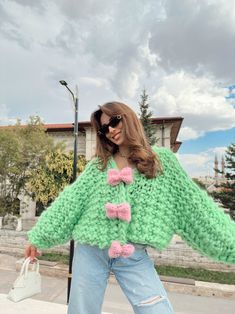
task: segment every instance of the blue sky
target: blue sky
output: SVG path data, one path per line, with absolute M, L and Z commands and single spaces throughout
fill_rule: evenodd
M 194 154 L 199 153 L 205 150 L 210 148 L 211 149 L 214 147 L 218 146 L 222 147 L 223 146 L 228 146 L 235 142 L 235 128 L 231 128 L 230 130 L 226 131 L 221 131 L 209 132 L 207 133 L 203 136 L 193 140 L 188 140 L 184 141 L 180 149 L 181 154 L 182 153 L 192 153 Z
M 24 122 L 32 115 L 40 115 L 46 123 L 64 123 L 73 121 L 73 113 L 70 96 L 58 82 L 62 79 L 66 80 L 72 89 L 78 84 L 80 99 L 79 121 L 89 120 L 91 112 L 100 104 L 112 100 L 123 101 L 138 112 L 138 101 L 143 88 L 147 90 L 150 105 L 155 117 L 165 116 L 170 117 L 182 116 L 184 120 L 178 139 L 184 142 L 177 155 L 185 170 L 192 176 L 212 174 L 213 162 L 216 153 L 220 159 L 229 144 L 235 139 L 235 107 L 234 88 L 230 88 L 230 99 L 227 87 L 235 85 L 235 13 L 233 0 L 183 0 L 179 1 L 167 0 L 151 0 L 147 1 L 137 0 L 124 1 L 92 0 L 59 0 L 55 1 L 3 0 L 0 4 L 0 125 L 13 124 L 18 117 Z
M 219 163 L 219 168 L 221 171 L 221 160 L 222 156 L 225 156 L 225 151 L 228 146 L 235 142 L 235 128 L 231 128 L 230 130 L 226 131 L 217 131 L 205 133 L 205 135 L 200 137 L 196 139 L 188 140 L 184 140 L 177 154 L 180 161 L 184 168 L 192 177 L 209 176 L 214 176 L 214 169 L 213 171 L 215 155 L 217 156 Z

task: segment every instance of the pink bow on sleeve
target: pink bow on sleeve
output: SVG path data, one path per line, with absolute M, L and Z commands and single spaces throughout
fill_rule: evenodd
M 108 254 L 110 258 L 116 258 L 121 256 L 122 257 L 127 258 L 133 254 L 135 250 L 135 247 L 131 244 L 126 244 L 122 246 L 119 242 L 120 241 L 113 241 L 110 248 L 109 249 Z
M 118 219 L 130 222 L 131 218 L 131 209 L 129 204 L 128 203 L 114 204 L 110 203 L 106 203 L 105 205 L 107 218 L 108 217 L 112 219 L 113 218 L 118 218 Z
M 130 167 L 126 167 L 119 171 L 118 169 L 109 169 L 108 172 L 108 183 L 113 186 L 119 184 L 121 181 L 127 183 L 125 184 L 129 184 L 133 181 L 132 174 L 132 170 Z

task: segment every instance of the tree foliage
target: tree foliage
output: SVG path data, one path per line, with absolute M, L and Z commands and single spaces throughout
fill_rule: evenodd
M 140 120 L 143 126 L 145 133 L 145 134 L 150 145 L 155 145 L 158 140 L 155 135 L 156 134 L 156 130 L 154 125 L 153 125 L 151 121 L 152 113 L 149 109 L 148 96 L 145 89 L 141 92 L 143 93 L 140 95 L 141 100 L 139 101 L 140 115 Z
M 193 180 L 201 189 L 206 190 L 206 185 L 199 180 L 198 178 L 193 178 Z
M 28 183 L 28 188 L 33 194 L 33 198 L 35 201 L 40 203 L 44 206 L 48 205 L 58 196 L 59 192 L 63 190 L 65 186 L 71 182 L 73 175 L 73 152 L 65 153 L 63 150 L 59 149 L 50 152 L 46 154 L 44 163 L 41 163 L 39 167 L 37 167 Z M 78 156 L 77 169 L 77 174 L 83 171 L 86 163 L 85 157 L 81 155 L 82 156 Z
M 31 191 L 27 187 L 28 182 L 32 179 L 36 170 L 40 165 L 45 163 L 46 157 L 49 153 L 59 148 L 64 148 L 63 143 L 55 144 L 53 140 L 46 132 L 40 117 L 36 116 L 31 116 L 27 124 L 23 126 L 19 120 L 14 126 L 2 127 L 0 130 L 0 214 L 4 215 L 7 213 L 17 214 L 19 211 L 19 201 L 18 199 L 20 195 L 28 194 L 31 195 Z
M 20 189 L 21 181 L 17 182 L 19 180 L 14 180 L 14 177 L 20 177 L 20 172 L 17 166 L 19 158 L 19 153 L 17 148 L 18 146 L 18 142 L 17 138 L 13 132 L 8 130 L 4 131 L 0 131 L 0 216 L 2 216 L 7 212 L 16 212 L 15 201 L 18 192 L 16 192 Z
M 0 131 L 0 211 L 3 216 L 6 213 L 11 213 L 15 214 L 19 209 L 19 203 L 18 198 L 20 194 L 27 193 L 26 184 L 32 175 L 32 171 L 45 159 L 45 154 L 49 151 L 54 148 L 53 140 L 46 133 L 40 118 L 35 116 L 30 118 L 26 126 L 22 126 L 19 119 L 15 126 L 2 127 Z
M 225 156 L 225 174 L 226 182 L 219 185 L 219 192 L 213 192 L 212 194 L 215 199 L 220 201 L 225 209 L 226 208 L 227 208 L 232 219 L 235 220 L 235 143 L 233 143 L 227 148 Z M 222 173 L 222 171 L 218 170 L 217 171 L 218 173 Z

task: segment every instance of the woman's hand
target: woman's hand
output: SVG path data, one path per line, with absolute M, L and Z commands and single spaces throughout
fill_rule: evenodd
M 31 245 L 28 245 L 25 249 L 25 258 L 26 258 L 30 257 L 30 261 L 33 262 L 35 262 L 35 259 L 36 257 L 41 255 L 41 252 L 38 251 L 36 247 L 30 244 Z

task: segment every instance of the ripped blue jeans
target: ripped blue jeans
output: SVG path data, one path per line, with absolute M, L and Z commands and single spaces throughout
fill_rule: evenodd
M 119 257 L 117 258 L 109 258 L 108 253 L 108 249 L 100 249 L 96 246 L 77 244 L 73 261 L 72 280 L 68 310 L 67 314 L 101 314 L 104 296 L 110 272 L 113 272 L 122 290 L 131 304 L 135 314 L 173 314 L 173 310 L 166 293 L 152 262 L 149 257 L 145 246 L 141 245 L 135 244 L 135 252 L 128 258 Z

